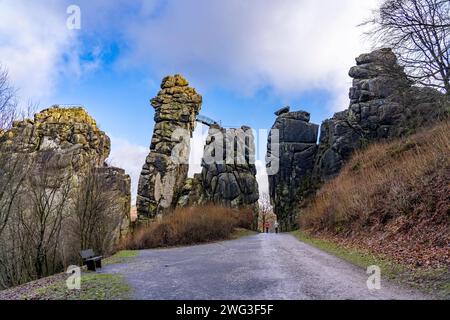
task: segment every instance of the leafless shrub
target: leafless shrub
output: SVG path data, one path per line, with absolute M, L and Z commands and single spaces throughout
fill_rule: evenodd
M 250 227 L 253 221 L 253 212 L 250 210 L 236 210 L 219 206 L 209 205 L 201 207 L 180 208 L 158 220 L 151 223 L 139 229 L 124 242 L 123 247 L 130 249 L 141 249 L 194 244 L 217 240 L 221 240 L 229 238 L 235 229 L 239 227 Z

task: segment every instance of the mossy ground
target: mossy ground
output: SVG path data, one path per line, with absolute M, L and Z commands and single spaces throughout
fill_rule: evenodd
M 103 274 L 91 272 L 83 272 L 81 279 L 81 290 L 69 290 L 66 284 L 66 280 L 69 276 L 62 273 L 43 279 L 47 281 L 39 281 L 34 285 L 29 285 L 28 288 L 17 288 L 17 293 L 14 293 L 14 287 L 10 295 L 10 299 L 29 300 L 124 300 L 129 299 L 131 290 L 129 286 L 126 284 L 121 275 L 109 274 Z M 113 255 L 103 260 L 103 266 L 108 265 L 122 263 L 126 263 L 140 254 L 136 251 L 120 251 Z
M 112 256 L 107 258 L 103 262 L 104 265 L 115 264 L 121 263 L 125 263 L 131 259 L 136 257 L 140 254 L 139 253 L 138 251 L 130 250 L 124 250 L 118 252 Z
M 81 290 L 70 290 L 67 288 L 66 281 L 59 281 L 49 286 L 40 288 L 33 292 L 22 297 L 24 300 L 124 300 L 129 299 L 131 290 L 129 286 L 123 281 L 122 276 L 109 274 L 84 273 L 81 278 Z
M 436 269 L 420 269 L 409 266 L 403 265 L 386 257 L 375 255 L 366 250 L 345 247 L 327 240 L 309 235 L 298 230 L 291 233 L 301 241 L 311 245 L 360 267 L 365 269 L 369 266 L 376 265 L 381 268 L 383 277 L 391 281 L 398 283 L 405 284 L 441 299 L 450 299 L 450 272 L 444 268 Z

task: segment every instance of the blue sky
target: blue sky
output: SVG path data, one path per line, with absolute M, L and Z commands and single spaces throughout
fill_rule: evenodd
M 205 99 L 201 113 L 220 121 L 227 126 L 248 125 L 256 129 L 269 129 L 275 120 L 274 111 L 288 104 L 294 110 L 305 110 L 311 113 L 313 122 L 317 123 L 348 106 L 348 89 L 352 81 L 347 74 L 357 55 L 371 48 L 361 37 L 362 29 L 355 26 L 370 15 L 370 10 L 376 6 L 377 0 L 250 0 L 246 1 L 192 0 L 181 1 L 167 0 L 105 0 L 55 1 L 0 0 L 0 63 L 9 69 L 12 82 L 18 87 L 21 98 L 35 100 L 43 108 L 53 104 L 80 104 L 86 106 L 87 110 L 112 139 L 112 163 L 124 168 L 131 174 L 134 186 L 148 150 L 153 128 L 153 110 L 148 101 L 157 94 L 161 80 L 165 75 L 182 73 Z M 70 30 L 66 27 L 67 7 L 73 4 L 79 6 L 81 13 L 81 30 Z M 261 189 L 268 189 L 260 161 L 258 165 Z M 200 149 L 192 153 L 199 163 Z M 193 171 L 200 169 L 196 163 Z

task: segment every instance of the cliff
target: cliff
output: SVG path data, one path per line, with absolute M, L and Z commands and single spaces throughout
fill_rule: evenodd
M 31 185 L 37 181 L 47 184 L 45 188 L 58 184 L 59 180 L 70 177 L 72 193 L 75 195 L 83 180 L 89 174 L 96 175 L 95 179 L 108 185 L 108 190 L 115 202 L 111 207 L 115 209 L 110 211 L 111 220 L 115 221 L 111 231 L 113 242 L 117 241 L 121 235 L 128 231 L 130 220 L 129 215 L 131 202 L 130 185 L 130 177 L 121 169 L 108 166 L 105 162 L 110 153 L 110 139 L 104 132 L 99 129 L 94 119 L 82 108 L 63 108 L 55 106 L 37 113 L 33 119 L 15 122 L 10 130 L 0 133 L 0 153 L 3 160 L 1 169 L 5 171 L 12 170 L 12 177 L 19 178 L 22 171 L 26 179 L 33 179 L 33 175 L 37 176 L 46 174 L 45 170 L 52 170 L 48 174 L 48 178 L 38 177 Z M 31 190 L 22 190 L 21 193 L 25 193 Z M 18 164 L 16 159 L 22 159 Z M 24 189 L 29 185 L 24 183 Z
M 357 65 L 351 68 L 349 74 L 353 79 L 353 84 L 349 91 L 350 105 L 348 109 L 335 115 L 321 124 L 319 144 L 316 145 L 317 133 L 308 122 L 310 116 L 303 112 L 293 113 L 286 108 L 277 113 L 278 117 L 273 128 L 279 130 L 280 162 L 280 170 L 269 177 L 270 194 L 276 212 L 285 231 L 297 227 L 297 216 L 307 201 L 323 183 L 335 177 L 355 151 L 375 142 L 392 139 L 409 135 L 443 117 L 449 102 L 443 94 L 433 89 L 412 86 L 402 68 L 398 65 L 396 55 L 389 49 L 381 49 L 368 54 L 363 54 L 356 59 Z M 270 145 L 273 139 L 269 137 L 267 166 L 270 167 L 273 149 Z M 294 120 L 288 119 L 304 113 L 303 119 Z M 307 141 L 302 141 L 303 137 L 308 137 Z M 298 145 L 305 142 L 309 145 Z

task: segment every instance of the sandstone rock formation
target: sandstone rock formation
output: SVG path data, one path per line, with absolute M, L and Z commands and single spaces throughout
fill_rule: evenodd
M 296 207 L 305 191 L 309 190 L 311 182 L 311 176 L 314 168 L 315 158 L 317 151 L 317 142 L 319 126 L 314 124 L 309 123 L 310 119 L 310 114 L 302 111 L 298 112 L 285 112 L 289 109 L 282 109 L 284 112 L 277 112 L 278 117 L 272 129 L 268 142 L 267 161 L 269 177 L 269 191 L 274 209 L 281 227 L 284 230 L 289 230 L 291 225 L 295 224 L 295 215 L 291 214 L 297 209 Z M 275 174 L 270 174 L 273 169 Z
M 443 94 L 433 89 L 412 86 L 402 68 L 398 65 L 396 55 L 389 49 L 381 49 L 368 54 L 363 54 L 356 59 L 357 65 L 351 68 L 349 74 L 354 80 L 349 92 L 350 106 L 347 110 L 335 114 L 333 118 L 324 121 L 321 127 L 319 145 L 315 146 L 317 126 L 307 124 L 310 116 L 298 114 L 294 121 L 292 114 L 281 109 L 273 129 L 280 129 L 280 172 L 269 177 L 270 194 L 277 214 L 285 230 L 296 226 L 297 215 L 301 209 L 303 201 L 323 183 L 337 175 L 354 151 L 376 141 L 404 136 L 413 133 L 419 128 L 439 119 L 448 107 L 448 102 Z M 270 150 L 270 137 L 268 157 L 274 152 Z
M 164 78 L 161 85 L 161 90 L 156 97 L 150 102 L 155 109 L 155 126 L 149 154 L 143 167 L 139 182 L 137 201 L 137 211 L 140 219 L 153 218 L 160 214 L 163 214 L 175 206 L 178 200 L 178 196 L 185 183 L 189 168 L 188 162 L 190 149 L 190 140 L 195 126 L 195 122 L 202 103 L 202 98 L 188 83 L 180 74 Z
M 351 68 L 349 74 L 354 80 L 349 92 L 350 102 L 350 107 L 322 124 L 320 138 L 320 142 L 314 174 L 314 179 L 320 183 L 336 176 L 355 150 L 375 141 L 399 137 L 413 133 L 419 128 L 438 119 L 443 112 L 446 102 L 444 96 L 439 92 L 433 89 L 412 86 L 402 68 L 398 65 L 396 55 L 389 49 L 381 49 L 368 54 L 363 54 L 356 59 L 357 66 Z
M 178 204 L 179 206 L 194 205 L 199 205 L 211 203 L 234 208 L 252 208 L 256 215 L 259 196 L 258 184 L 256 178 L 255 153 L 255 146 L 253 133 L 251 128 L 245 126 L 238 129 L 225 129 L 218 126 L 212 126 L 209 131 L 202 162 L 202 173 L 197 175 L 192 179 L 187 180 Z
M 66 109 L 55 106 L 35 114 L 34 120 L 29 119 L 15 122 L 12 128 L 0 135 L 0 141 L 2 148 L 7 148 L 13 152 L 32 153 L 45 150 L 52 150 L 67 154 L 73 155 L 71 166 L 77 171 L 89 162 L 97 166 L 103 166 L 106 159 L 109 155 L 110 151 L 110 139 L 105 133 L 99 130 L 95 122 L 86 112 L 83 108 L 76 108 Z
M 122 169 L 110 167 L 105 164 L 110 152 L 110 138 L 97 127 L 96 123 L 86 112 L 83 108 L 72 108 L 68 109 L 55 106 L 36 114 L 33 120 L 29 119 L 15 122 L 10 130 L 0 133 L 0 154 L 7 156 L 11 159 L 16 159 L 20 154 L 24 160 L 23 167 L 27 166 L 28 176 L 45 168 L 52 168 L 54 178 L 58 180 L 59 174 L 72 176 L 73 187 L 77 188 L 82 178 L 92 171 L 111 188 L 107 191 L 113 192 L 115 201 L 114 210 L 110 214 L 116 217 L 119 222 L 115 225 L 114 236 L 117 240 L 121 234 L 126 233 L 130 223 L 129 214 L 131 202 L 130 185 L 130 178 Z M 7 166 L 0 169 L 7 170 Z

